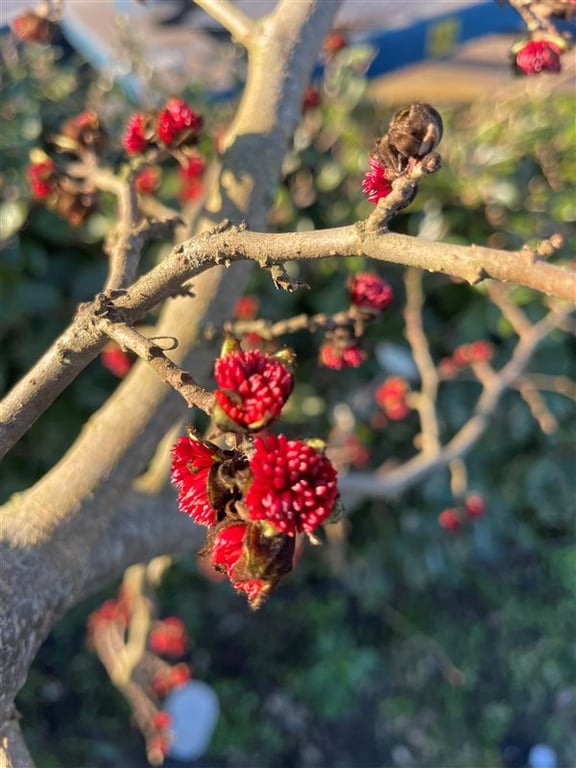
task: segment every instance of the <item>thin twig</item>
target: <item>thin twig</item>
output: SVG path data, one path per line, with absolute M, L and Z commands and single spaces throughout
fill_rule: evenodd
M 253 20 L 236 6 L 228 0 L 194 0 L 197 5 L 229 31 L 234 41 L 248 47 L 250 40 L 254 34 L 255 24 Z

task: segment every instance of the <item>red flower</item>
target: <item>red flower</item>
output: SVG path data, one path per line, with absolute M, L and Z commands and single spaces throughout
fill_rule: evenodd
M 183 685 L 190 679 L 191 675 L 190 669 L 188 665 L 184 663 L 180 663 L 173 666 L 165 668 L 154 674 L 151 679 L 151 686 L 155 694 L 161 698 L 165 697 L 170 691 Z
M 350 302 L 356 306 L 381 311 L 385 309 L 391 302 L 393 298 L 393 292 L 391 286 L 382 278 L 375 273 L 370 272 L 358 273 L 353 277 L 349 285 Z
M 319 107 L 321 100 L 319 89 L 312 85 L 309 85 L 304 92 L 302 108 L 304 112 L 310 109 L 313 109 Z
M 187 159 L 187 166 L 180 166 L 179 173 L 182 185 L 178 194 L 179 199 L 183 202 L 197 199 L 204 193 L 204 185 L 202 178 L 206 168 L 205 160 L 199 155 L 194 155 Z
M 302 531 L 311 532 L 330 516 L 338 494 L 336 471 L 324 454 L 306 443 L 288 439 L 283 435 L 269 435 L 264 438 L 256 437 L 255 442 L 255 451 L 250 463 L 253 480 L 244 499 L 251 520 L 267 520 L 278 530 L 290 536 Z
M 140 194 L 145 195 L 153 194 L 158 189 L 161 178 L 161 172 L 159 168 L 155 166 L 145 166 L 136 174 L 134 181 L 136 191 Z
M 55 29 L 55 25 L 47 18 L 32 11 L 28 11 L 14 18 L 10 24 L 12 32 L 21 40 L 27 42 L 36 42 L 44 44 L 51 42 Z
M 543 71 L 558 73 L 561 69 L 561 65 L 560 58 L 564 51 L 559 45 L 552 41 L 548 40 L 530 40 L 519 44 L 513 49 L 515 56 L 515 65 L 518 72 L 527 75 L 532 75 L 537 74 Z
M 209 526 L 215 525 L 217 521 L 217 512 L 210 502 L 208 492 L 208 485 L 210 470 L 214 465 L 222 460 L 219 449 L 215 445 L 201 440 L 192 435 L 180 437 L 171 450 L 172 464 L 171 481 L 178 489 L 178 505 L 180 510 L 190 516 L 198 524 Z
M 369 201 L 376 204 L 381 199 L 389 195 L 392 190 L 392 186 L 387 174 L 386 168 L 381 164 L 377 158 L 372 155 L 368 159 L 369 168 L 364 177 L 362 184 L 363 191 L 367 196 Z
M 252 320 L 257 316 L 258 310 L 258 300 L 251 296 L 245 295 L 240 297 L 236 303 L 234 311 L 234 316 L 240 320 Z
M 28 179 L 34 199 L 43 199 L 49 196 L 55 186 L 57 181 L 55 165 L 51 159 L 48 159 L 33 163 L 28 168 Z
M 319 353 L 320 363 L 326 367 L 336 370 L 341 370 L 347 367 L 358 367 L 363 363 L 366 358 L 366 353 L 363 351 L 358 343 L 354 342 L 343 348 L 329 341 L 321 345 Z
M 171 146 L 185 138 L 196 137 L 202 127 L 203 121 L 202 117 L 198 115 L 181 99 L 174 97 L 169 99 L 164 108 L 158 113 L 157 134 L 161 141 L 168 146 Z
M 482 496 L 478 493 L 469 493 L 466 497 L 464 505 L 466 511 L 471 518 L 477 518 L 482 516 L 485 512 L 485 502 Z
M 455 532 L 459 530 L 461 526 L 460 510 L 456 508 L 447 508 L 442 511 L 438 517 L 438 521 L 441 527 L 452 532 Z
M 149 143 L 144 133 L 145 116 L 141 114 L 137 113 L 130 117 L 124 132 L 122 140 L 122 144 L 127 153 L 133 155 L 142 153 L 147 147 Z
M 168 729 L 171 723 L 171 718 L 169 713 L 164 711 L 157 711 L 153 716 L 152 720 L 152 724 L 154 728 L 161 731 Z
M 169 617 L 164 620 L 156 624 L 152 629 L 149 636 L 149 644 L 152 651 L 160 655 L 173 658 L 179 658 L 185 654 L 189 646 L 188 635 L 183 623 L 178 617 Z
M 233 568 L 241 556 L 244 539 L 247 531 L 247 523 L 239 522 L 222 528 L 215 536 L 211 551 L 211 558 L 213 565 L 223 567 L 229 577 Z
M 336 30 L 331 30 L 326 36 L 323 43 L 323 50 L 329 60 L 346 47 L 347 47 L 348 43 L 346 36 L 342 33 Z
M 493 355 L 493 345 L 486 341 L 480 340 L 469 345 L 469 358 L 472 363 L 489 361 Z
M 389 420 L 395 421 L 402 420 L 409 414 L 410 408 L 407 402 L 406 397 L 409 390 L 407 382 L 401 377 L 388 377 L 375 391 L 375 399 L 378 404 L 384 411 Z
M 133 359 L 115 343 L 111 342 L 105 346 L 101 353 L 100 358 L 102 365 L 114 374 L 117 378 L 124 378 L 129 372 L 134 363 Z
M 276 358 L 267 355 L 257 349 L 244 351 L 236 349 L 216 360 L 214 372 L 215 378 L 220 388 L 215 395 L 217 405 L 213 414 L 217 423 L 225 428 L 252 431 L 261 429 L 280 416 L 282 409 L 292 390 L 294 382 L 292 374 L 285 364 Z

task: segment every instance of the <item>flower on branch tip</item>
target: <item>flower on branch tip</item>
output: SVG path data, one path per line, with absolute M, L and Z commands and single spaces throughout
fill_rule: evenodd
M 39 200 L 44 199 L 50 195 L 57 183 L 57 175 L 54 162 L 50 158 L 46 157 L 38 162 L 32 162 L 28 167 L 27 175 L 31 191 L 34 198 Z
M 201 440 L 191 432 L 186 436 L 181 436 L 171 450 L 172 459 L 171 482 L 178 488 L 178 506 L 180 510 L 191 517 L 196 523 L 207 526 L 216 525 L 218 512 L 211 503 L 209 495 L 209 483 L 211 470 L 223 460 L 223 453 L 216 445 Z
M 332 340 L 328 339 L 321 346 L 319 352 L 319 360 L 322 365 L 333 370 L 341 370 L 348 367 L 357 368 L 363 363 L 367 356 L 360 346 L 356 341 L 352 341 L 345 346 L 340 345 Z
M 239 320 L 251 320 L 255 319 L 258 313 L 259 305 L 258 299 L 252 296 L 244 295 L 237 300 L 234 310 L 234 317 Z
M 150 195 L 157 191 L 161 180 L 161 171 L 159 167 L 147 165 L 140 169 L 134 178 L 134 185 L 136 192 L 142 195 Z
M 118 378 L 123 378 L 128 374 L 134 363 L 134 359 L 129 354 L 123 350 L 114 342 L 109 342 L 103 349 L 100 355 L 101 364 Z
M 143 114 L 135 113 L 129 119 L 122 138 L 122 144 L 127 153 L 131 155 L 136 155 L 142 153 L 149 145 L 149 141 L 145 133 L 145 128 L 146 118 Z
M 371 272 L 365 272 L 354 275 L 349 282 L 349 294 L 351 303 L 358 307 L 379 311 L 381 311 L 388 307 L 393 298 L 393 292 L 391 287 L 388 282 L 375 273 Z
M 288 440 L 284 435 L 255 438 L 255 451 L 250 463 L 250 469 L 253 479 L 244 499 L 250 520 L 265 520 L 281 532 L 293 537 L 298 532 L 312 532 L 330 517 L 338 495 L 337 473 L 330 461 L 322 452 L 311 445 L 297 440 Z
M 447 508 L 441 512 L 438 518 L 439 525 L 446 530 L 454 533 L 461 529 L 462 523 L 460 511 L 458 508 Z
M 204 185 L 202 178 L 206 169 L 206 162 L 198 153 L 186 158 L 185 164 L 181 165 L 179 169 L 179 174 L 181 185 L 178 195 L 179 199 L 183 202 L 197 199 L 204 193 Z
M 154 728 L 160 731 L 166 730 L 170 727 L 171 721 L 171 717 L 169 713 L 165 711 L 159 711 L 154 713 L 152 720 L 152 724 Z
M 158 114 L 156 131 L 159 139 L 169 148 L 180 144 L 184 141 L 191 138 L 195 139 L 202 128 L 203 118 L 193 111 L 189 105 L 180 98 L 172 97 L 167 102 L 165 106 Z
M 258 349 L 242 350 L 235 339 L 225 343 L 222 356 L 215 361 L 214 375 L 219 388 L 215 393 L 216 403 L 213 413 L 214 420 L 222 429 L 234 431 L 258 431 L 280 417 L 281 412 L 293 388 L 294 380 L 290 367 L 291 356 L 288 350 L 284 350 L 275 356 L 266 355 Z
M 177 617 L 168 617 L 165 619 L 155 624 L 150 632 L 149 639 L 149 644 L 152 651 L 159 655 L 175 659 L 182 657 L 188 649 L 189 645 L 189 640 L 187 632 L 183 622 Z
M 363 193 L 366 194 L 369 201 L 375 204 L 381 199 L 386 197 L 392 192 L 392 185 L 386 168 L 374 155 L 370 155 L 368 162 L 369 168 L 365 175 L 362 184 Z
M 165 697 L 170 691 L 183 685 L 189 681 L 191 677 L 190 667 L 185 663 L 179 663 L 173 666 L 165 667 L 153 674 L 150 682 L 153 692 L 160 698 Z
M 513 47 L 514 65 L 517 72 L 524 75 L 534 75 L 543 72 L 549 72 L 556 73 L 561 71 L 561 63 L 560 59 L 566 48 L 565 42 L 560 38 L 542 39 L 522 41 Z
M 28 11 L 12 19 L 10 23 L 11 31 L 21 40 L 25 42 L 36 42 L 42 44 L 47 44 L 51 42 L 56 28 L 56 25 L 47 18 L 32 11 Z
M 384 411 L 388 419 L 392 421 L 399 421 L 405 419 L 411 411 L 407 401 L 407 395 L 409 391 L 409 386 L 405 379 L 398 376 L 394 376 L 386 379 L 375 391 L 375 399 L 377 403 Z
M 478 518 L 484 515 L 486 508 L 485 502 L 483 496 L 478 493 L 468 493 L 464 502 L 464 509 L 470 518 Z

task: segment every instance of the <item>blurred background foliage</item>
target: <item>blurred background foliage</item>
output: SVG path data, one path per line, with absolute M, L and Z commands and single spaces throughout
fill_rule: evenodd
M 300 563 L 261 611 L 253 615 L 227 584 L 209 580 L 193 554 L 173 566 L 160 589 L 160 613 L 180 615 L 194 639 L 190 657 L 194 675 L 215 687 L 223 710 L 209 753 L 197 765 L 236 768 L 418 766 L 422 768 L 524 767 L 529 744 L 544 740 L 557 750 L 562 768 L 576 765 L 575 689 L 574 404 L 558 386 L 561 377 L 574 376 L 574 338 L 557 331 L 542 344 L 529 370 L 546 376 L 545 403 L 559 425 L 544 435 L 517 391 L 506 394 L 491 427 L 467 459 L 470 487 L 485 496 L 487 512 L 455 535 L 438 526 L 438 512 L 452 504 L 448 473 L 441 471 L 395 501 L 366 501 L 353 507 L 341 538 L 329 536 L 325 547 L 306 550 Z M 57 130 L 62 120 L 88 107 L 98 111 L 111 134 L 110 163 L 120 166 L 120 130 L 134 107 L 120 89 L 80 61 L 66 46 L 20 46 L 7 37 L 2 44 L 2 258 L 0 262 L 1 339 L 0 382 L 6 391 L 66 325 L 77 306 L 101 288 L 106 269 L 102 239 L 114 223 L 115 207 L 109 199 L 78 229 L 31 200 L 26 180 L 29 152 Z M 503 101 L 444 109 L 443 170 L 425 181 L 415 202 L 393 222 L 394 229 L 427 238 L 516 249 L 559 231 L 566 240 L 555 261 L 566 260 L 576 244 L 574 98 L 550 93 L 530 99 L 518 92 Z M 337 434 L 341 424 L 365 451 L 355 461 L 365 470 L 412 456 L 418 427 L 415 414 L 400 422 L 383 422 L 372 393 L 387 375 L 404 375 L 417 388 L 417 379 L 403 330 L 403 269 L 379 264 L 327 261 L 289 267 L 292 276 L 310 283 L 312 291 L 293 294 L 275 292 L 267 274 L 254 273 L 249 293 L 258 298 L 261 316 L 277 320 L 303 312 L 334 312 L 346 306 L 346 276 L 367 267 L 381 273 L 394 285 L 395 303 L 367 333 L 368 360 L 358 369 L 339 372 L 317 368 L 318 339 L 302 332 L 283 339 L 298 351 L 297 385 L 286 414 L 285 430 L 295 436 Z M 129 710 L 84 642 L 86 615 L 108 596 L 108 591 L 82 603 L 57 625 L 40 652 L 17 702 L 30 748 L 41 768 L 145 765 L 141 736 L 129 727 Z M 321 104 L 305 110 L 269 220 L 274 228 L 285 231 L 345 225 L 365 217 L 371 209 L 359 189 L 371 142 L 383 132 L 393 109 L 370 102 L 363 75 L 371 50 L 347 47 L 333 61 L 317 86 Z M 96 360 L 44 415 L 3 464 L 3 498 L 37 480 L 65 450 L 91 413 L 113 392 L 118 380 Z M 439 275 L 426 275 L 424 319 L 434 360 L 450 355 L 458 345 L 486 338 L 495 346 L 497 367 L 508 359 L 516 335 L 481 287 L 473 288 Z M 469 415 L 480 387 L 471 377 L 443 383 L 438 401 L 443 437 L 452 435 Z M 510 296 L 534 320 L 545 312 L 543 297 L 517 287 Z M 202 104 L 209 134 L 227 121 L 231 104 Z M 165 204 L 179 206 L 169 182 L 162 189 Z M 147 264 L 162 256 L 168 244 L 151 246 Z M 187 94 L 198 104 L 198 88 Z

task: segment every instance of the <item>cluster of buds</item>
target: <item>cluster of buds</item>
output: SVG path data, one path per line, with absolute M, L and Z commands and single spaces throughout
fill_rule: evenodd
M 97 189 L 89 180 L 76 178 L 72 173 L 58 167 L 52 158 L 39 148 L 31 150 L 28 178 L 33 198 L 41 201 L 75 226 L 79 226 L 97 207 Z M 81 162 L 91 162 L 105 151 L 108 144 L 108 136 L 96 113 L 92 111 L 85 111 L 63 122 L 59 135 L 52 136 L 50 141 L 57 151 L 64 153 Z
M 125 128 L 122 141 L 123 147 L 129 155 L 143 155 L 149 148 L 172 149 L 190 146 L 196 144 L 203 125 L 203 118 L 199 115 L 182 99 L 175 97 L 170 97 L 162 109 L 152 113 L 136 113 L 131 116 Z
M 149 634 L 149 645 L 151 650 L 155 653 L 161 656 L 174 659 L 178 659 L 185 655 L 189 647 L 189 638 L 183 622 L 178 617 L 172 616 L 159 621 L 155 622 Z
M 320 363 L 326 367 L 338 370 L 348 367 L 358 367 L 366 358 L 366 354 L 359 343 L 367 324 L 377 318 L 390 304 L 393 298 L 393 291 L 388 282 L 375 273 L 365 272 L 353 276 L 348 282 L 348 292 L 350 308 L 334 316 L 326 330 L 324 340 L 320 348 L 319 357 Z
M 484 340 L 480 340 L 475 342 L 457 347 L 452 356 L 446 357 L 441 360 L 439 366 L 440 374 L 445 378 L 452 378 L 458 374 L 461 370 L 474 365 L 488 362 L 492 359 L 494 352 L 493 345 L 489 342 Z
M 444 529 L 454 533 L 460 531 L 463 526 L 467 523 L 475 520 L 483 516 L 485 512 L 485 501 L 481 494 L 473 492 L 467 495 L 462 505 L 444 509 L 440 514 L 438 518 L 439 525 Z
M 557 73 L 561 71 L 561 57 L 569 48 L 567 40 L 559 36 L 550 36 L 546 37 L 536 37 L 518 42 L 511 50 L 512 61 L 514 70 L 518 75 L 536 75 L 544 72 L 551 73 Z
M 369 158 L 369 168 L 365 175 L 362 185 L 363 190 L 369 201 L 375 204 L 390 194 L 394 180 L 410 173 L 418 163 L 433 155 L 434 163 L 428 164 L 431 170 L 437 170 L 440 164 L 440 158 L 432 152 L 441 140 L 443 133 L 443 124 L 441 116 L 435 108 L 423 102 L 415 102 L 395 112 L 391 120 L 387 133 L 376 141 Z M 417 191 L 415 186 L 411 197 L 403 202 L 404 207 L 414 199 Z
M 215 365 L 215 377 L 219 387 L 215 395 L 214 420 L 221 430 L 236 433 L 238 448 L 226 451 L 213 443 L 200 439 L 191 428 L 172 448 L 172 482 L 178 488 L 178 507 L 197 523 L 208 528 L 207 542 L 200 554 L 209 561 L 216 571 L 226 576 L 237 591 L 245 594 L 252 609 L 260 607 L 283 575 L 292 570 L 297 534 L 311 534 L 332 515 L 338 496 L 336 471 L 323 452 L 322 442 L 290 440 L 282 434 L 252 435 L 268 426 L 279 417 L 293 386 L 291 367 L 294 355 L 286 350 L 272 356 L 255 349 L 243 351 L 235 340 L 228 338 Z
M 393 376 L 387 378 L 384 382 L 377 387 L 374 394 L 375 400 L 378 405 L 384 412 L 387 418 L 392 421 L 400 421 L 406 418 L 411 410 L 408 401 L 408 396 L 410 389 L 407 381 L 403 378 L 399 376 Z

